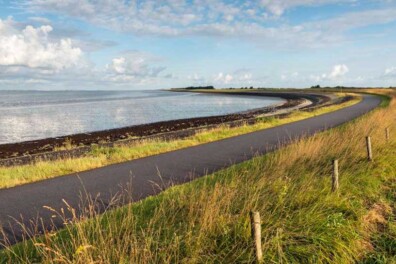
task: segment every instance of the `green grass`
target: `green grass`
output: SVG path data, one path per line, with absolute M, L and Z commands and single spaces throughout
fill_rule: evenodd
M 391 141 L 385 141 L 384 128 L 392 126 L 393 132 L 396 106 L 393 100 L 389 107 L 381 108 L 366 116 L 343 126 L 297 142 L 278 151 L 251 160 L 189 183 L 169 189 L 159 195 L 106 213 L 88 220 L 74 219 L 72 223 L 60 232 L 46 235 L 4 250 L 0 254 L 0 258 L 5 263 L 199 263 L 251 263 L 255 261 L 250 229 L 249 211 L 260 211 L 262 223 L 264 263 L 391 263 L 394 259 L 395 228 L 394 215 L 396 160 L 396 133 L 392 133 Z M 340 188 L 336 194 L 331 192 L 331 161 L 335 158 L 340 159 Z M 365 137 L 369 133 L 373 138 L 374 162 L 367 162 L 365 150 Z
M 0 167 L 0 188 L 7 188 L 31 182 L 42 180 L 72 173 L 79 172 L 121 162 L 149 156 L 174 150 L 180 149 L 239 135 L 288 123 L 327 113 L 356 103 L 361 99 L 355 98 L 354 100 L 338 105 L 329 106 L 317 109 L 311 112 L 296 111 L 286 118 L 281 119 L 272 117 L 270 118 L 261 118 L 259 122 L 254 125 L 248 126 L 249 125 L 231 128 L 225 125 L 218 128 L 203 131 L 194 136 L 183 139 L 169 141 L 155 140 L 148 140 L 124 146 L 112 147 L 96 147 L 84 157 L 76 158 L 63 159 L 55 161 L 39 161 L 31 165 L 10 167 Z

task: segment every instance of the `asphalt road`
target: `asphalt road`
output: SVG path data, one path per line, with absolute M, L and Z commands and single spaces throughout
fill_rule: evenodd
M 258 154 L 264 154 L 290 142 L 295 139 L 310 135 L 342 124 L 358 117 L 377 107 L 381 101 L 380 97 L 365 95 L 363 100 L 358 104 L 330 113 L 300 121 L 276 127 L 226 139 L 197 146 L 148 157 L 78 173 L 6 189 L 0 190 L 0 223 L 5 234 L 0 236 L 0 242 L 7 238 L 10 244 L 23 240 L 24 234 L 16 220 L 30 227 L 39 222 L 43 223 L 37 230 L 49 229 L 63 226 L 63 221 L 58 217 L 51 217 L 55 214 L 43 206 L 47 206 L 59 210 L 66 207 L 64 200 L 74 208 L 80 208 L 82 199 L 87 194 L 92 197 L 98 197 L 102 209 L 107 206 L 114 195 L 128 188 L 134 201 L 157 194 L 171 185 L 180 184 L 222 169 L 233 164 L 245 161 Z

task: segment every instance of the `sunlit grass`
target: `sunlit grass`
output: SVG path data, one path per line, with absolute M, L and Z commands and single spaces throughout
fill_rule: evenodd
M 169 263 L 254 263 L 254 249 L 251 238 L 249 211 L 259 211 L 262 217 L 262 224 L 264 263 L 387 263 L 383 262 L 369 262 L 373 260 L 392 260 L 395 240 L 388 234 L 394 234 L 394 215 L 396 171 L 396 135 L 395 130 L 396 102 L 392 101 L 389 107 L 379 109 L 353 122 L 297 142 L 278 151 L 251 160 L 184 185 L 174 187 L 157 196 L 111 211 L 87 221 L 81 221 L 77 218 L 61 232 L 44 236 L 3 250 L 0 257 L 5 263 Z M 340 190 L 336 193 L 331 193 L 331 161 L 335 158 L 340 159 Z M 365 138 L 368 134 L 373 138 L 374 162 L 368 162 L 366 157 Z M 386 141 L 384 131 L 389 126 L 392 131 L 390 140 Z M 381 225 L 389 229 L 387 233 L 381 233 Z
M 357 103 L 361 98 L 358 97 L 342 104 L 329 106 L 317 109 L 311 112 L 297 111 L 282 119 L 272 117 L 260 118 L 258 123 L 251 125 L 247 125 L 231 128 L 225 125 L 214 129 L 205 130 L 193 136 L 187 138 L 168 141 L 158 140 L 147 140 L 125 146 L 110 147 L 96 147 L 84 157 L 64 159 L 53 161 L 40 161 L 30 165 L 0 168 L 0 188 L 7 188 L 27 183 L 91 169 L 157 154 L 210 142 L 263 129 L 269 128 L 319 115 L 340 109 Z M 70 142 L 67 145 L 70 150 Z

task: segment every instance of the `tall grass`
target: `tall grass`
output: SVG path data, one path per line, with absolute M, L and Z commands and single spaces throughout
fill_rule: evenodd
M 309 112 L 295 112 L 286 118 L 282 119 L 274 118 L 262 118 L 255 125 L 230 128 L 226 125 L 213 129 L 208 129 L 188 138 L 168 141 L 158 140 L 146 140 L 136 143 L 124 146 L 110 147 L 96 147 L 86 156 L 79 158 L 71 158 L 54 161 L 40 161 L 34 164 L 24 166 L 6 167 L 0 167 L 0 188 L 7 188 L 22 184 L 50 178 L 100 167 L 121 162 L 135 159 L 179 149 L 193 146 L 247 133 L 280 125 L 287 123 L 304 119 L 336 110 L 357 103 L 360 98 L 354 98 L 356 99 L 339 105 L 328 106 Z M 65 143 L 65 147 L 71 148 L 70 140 Z
M 157 196 L 113 210 L 87 220 L 75 216 L 67 227 L 57 233 L 48 233 L 43 236 L 4 250 L 0 253 L 0 259 L 5 263 L 218 263 L 254 263 L 254 251 L 250 233 L 249 214 L 251 210 L 260 211 L 262 218 L 263 246 L 265 263 L 352 263 L 358 261 L 370 261 L 377 247 L 374 238 L 382 226 L 393 225 L 390 221 L 396 198 L 389 188 L 395 187 L 396 163 L 396 135 L 395 130 L 396 102 L 392 101 L 389 107 L 380 109 L 346 125 L 297 142 L 279 151 L 243 163 L 184 185 L 174 187 Z M 340 159 L 340 190 L 336 193 L 331 193 L 331 161 L 334 157 Z M 365 135 L 371 135 L 373 140 L 374 162 L 367 162 L 365 148 Z M 385 127 L 392 127 L 391 140 L 385 141 Z M 396 241 L 392 236 L 385 244 L 391 247 Z M 90 211 L 91 216 L 96 213 Z

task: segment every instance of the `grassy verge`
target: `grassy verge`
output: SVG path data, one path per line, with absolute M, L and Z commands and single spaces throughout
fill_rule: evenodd
M 73 220 L 73 224 L 58 233 L 51 234 L 2 250 L 0 258 L 5 263 L 27 262 L 62 263 L 254 263 L 254 250 L 250 234 L 249 214 L 251 210 L 260 211 L 262 219 L 264 263 L 388 263 L 394 259 L 395 239 L 394 232 L 396 156 L 396 136 L 394 122 L 396 114 L 396 102 L 392 101 L 389 105 L 343 126 L 297 142 L 279 151 L 254 159 L 184 185 L 174 187 L 157 196 L 108 212 L 87 221 Z M 337 193 L 331 193 L 331 161 L 334 157 L 340 160 L 340 188 Z M 367 162 L 365 148 L 365 137 L 369 133 L 373 140 L 374 162 Z M 385 127 L 392 127 L 391 140 L 385 141 Z
M 337 105 L 330 106 L 317 109 L 311 112 L 296 111 L 286 118 L 280 119 L 272 117 L 266 118 L 262 118 L 255 125 L 230 128 L 227 126 L 223 126 L 201 132 L 194 136 L 183 139 L 168 141 L 154 140 L 144 141 L 126 146 L 112 147 L 99 147 L 94 149 L 84 157 L 78 158 L 63 159 L 55 161 L 42 161 L 31 165 L 0 168 L 0 188 L 7 188 L 26 183 L 37 181 L 71 173 L 83 171 L 121 162 L 149 156 L 183 148 L 193 146 L 218 140 L 280 125 L 304 119 L 337 110 L 357 103 L 361 99 L 357 97 L 353 100 Z

